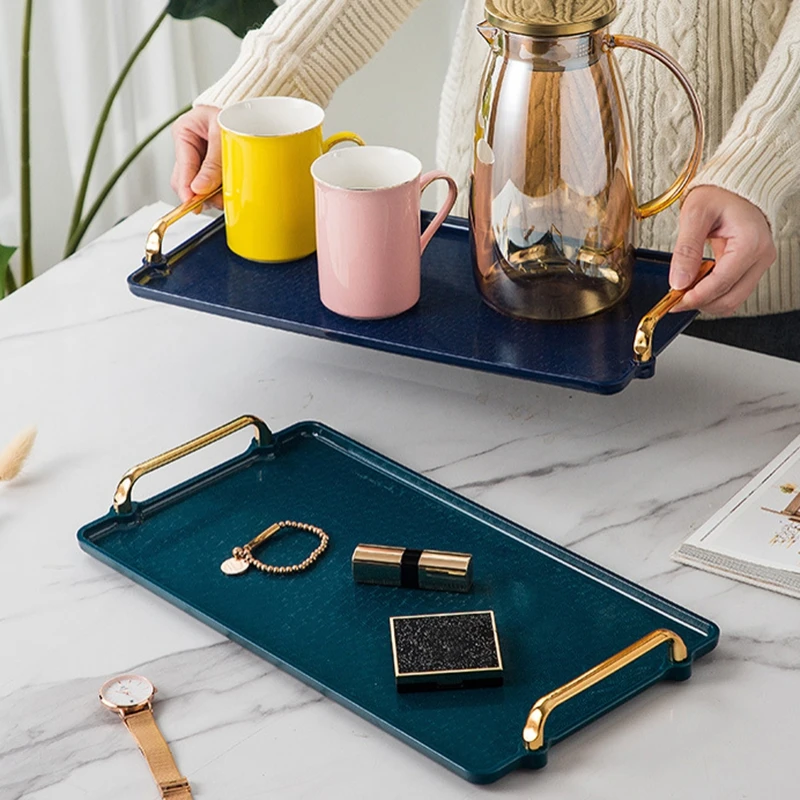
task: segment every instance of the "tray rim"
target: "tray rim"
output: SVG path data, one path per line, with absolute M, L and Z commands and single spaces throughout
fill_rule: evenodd
M 687 680 L 694 661 L 716 648 L 721 632 L 716 623 L 658 594 L 458 493 L 320 421 L 300 420 L 275 433 L 271 443 L 259 444 L 254 438 L 246 451 L 141 501 L 133 501 L 130 513 L 117 513 L 112 506 L 105 515 L 82 526 L 76 534 L 82 550 L 179 609 L 350 710 L 472 783 L 490 783 L 519 768 L 540 768 L 546 765 L 550 747 L 664 679 Z M 202 490 L 232 473 L 251 466 L 265 454 L 297 436 L 312 436 L 396 480 L 401 480 L 417 490 L 424 490 L 441 501 L 456 500 L 454 504 L 463 514 L 467 508 L 484 524 L 490 525 L 498 534 L 508 536 L 617 591 L 638 602 L 645 602 L 653 609 L 704 637 L 704 642 L 690 651 L 687 662 L 669 667 L 650 681 L 626 691 L 614 702 L 554 736 L 548 737 L 540 751 L 526 752 L 519 743 L 516 757 L 508 760 L 492 772 L 474 773 L 375 713 L 232 630 L 224 622 L 197 609 L 186 599 L 161 587 L 136 568 L 121 564 L 104 551 L 96 541 L 122 524 L 138 523 L 141 517 L 157 513 L 160 508 L 180 502 L 182 497 Z
M 683 331 L 699 313 L 692 310 L 669 316 L 679 317 L 686 322 L 665 340 L 653 348 L 653 356 L 647 361 L 638 361 L 634 356 L 632 338 L 627 370 L 615 379 L 602 382 L 553 373 L 523 371 L 510 368 L 499 362 L 490 362 L 445 354 L 432 355 L 426 350 L 404 343 L 372 339 L 367 335 L 331 330 L 274 316 L 270 316 L 230 307 L 227 313 L 222 313 L 216 304 L 156 289 L 147 288 L 148 276 L 167 273 L 177 265 L 184 256 L 207 240 L 224 233 L 224 215 L 220 214 L 206 226 L 166 253 L 162 261 L 152 263 L 143 258 L 142 264 L 126 278 L 131 293 L 144 299 L 259 325 L 275 329 L 397 355 L 540 383 L 603 395 L 616 394 L 623 390 L 635 379 L 648 379 L 654 376 L 657 358 Z M 635 250 L 636 270 L 640 261 L 663 265 L 668 272 L 671 253 L 641 248 Z M 441 229 L 469 232 L 469 222 L 466 218 L 450 215 L 442 222 Z M 423 222 L 432 219 L 435 212 L 422 211 Z M 522 320 L 516 320 L 521 325 L 527 324 Z

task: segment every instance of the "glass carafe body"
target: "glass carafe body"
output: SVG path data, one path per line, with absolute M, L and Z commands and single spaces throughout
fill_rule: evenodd
M 494 309 L 513 316 L 539 320 L 570 320 L 596 314 L 620 302 L 631 289 L 638 219 L 667 206 L 676 199 L 696 169 L 703 132 L 699 131 L 693 161 L 670 189 L 645 209 L 637 205 L 633 172 L 633 156 L 626 100 L 613 54 L 614 40 L 605 27 L 582 34 L 544 37 L 509 32 L 484 24 L 478 28 L 491 46 L 482 81 L 477 114 L 470 210 L 475 281 L 484 300 Z M 637 49 L 658 48 L 625 36 Z M 659 51 L 655 57 L 670 59 Z

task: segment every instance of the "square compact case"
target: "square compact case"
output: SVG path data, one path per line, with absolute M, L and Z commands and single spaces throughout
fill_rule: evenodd
M 402 692 L 447 688 L 473 688 L 498 686 L 503 684 L 503 665 L 494 613 L 490 610 L 393 617 L 389 619 L 395 679 L 398 690 Z

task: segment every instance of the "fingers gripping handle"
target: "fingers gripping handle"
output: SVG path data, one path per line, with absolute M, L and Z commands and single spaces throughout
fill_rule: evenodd
M 163 241 L 167 228 L 192 211 L 200 207 L 208 200 L 222 190 L 221 184 L 207 193 L 195 195 L 160 218 L 153 226 L 147 236 L 145 252 L 145 261 L 149 264 L 160 263 L 163 259 L 162 251 Z
M 678 304 L 685 294 L 705 277 L 713 268 L 715 263 L 713 259 L 703 259 L 699 271 L 691 285 L 683 289 L 671 289 L 639 322 L 635 336 L 633 348 L 636 360 L 643 363 L 653 359 L 653 343 L 656 325 L 668 312 Z

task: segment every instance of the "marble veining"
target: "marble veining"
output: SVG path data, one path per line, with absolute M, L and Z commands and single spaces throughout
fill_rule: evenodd
M 672 550 L 800 432 L 800 366 L 681 336 L 660 358 L 654 379 L 634 382 L 620 395 L 603 397 L 356 348 L 143 301 L 129 294 L 124 278 L 140 263 L 146 231 L 167 205 L 144 208 L 0 305 L 0 442 L 32 423 L 41 431 L 25 475 L 0 491 L 0 800 L 73 800 L 114 795 L 115 800 L 157 799 L 157 792 L 131 737 L 97 699 L 99 684 L 115 673 L 139 670 L 159 687 L 155 714 L 199 800 L 282 798 L 566 798 L 791 798 L 796 793 L 796 711 L 800 698 L 800 602 L 676 564 L 668 558 Z M 718 650 L 699 662 L 686 685 L 660 684 L 553 748 L 546 770 L 512 774 L 491 787 L 473 787 L 375 727 L 192 619 L 78 550 L 75 530 L 107 511 L 117 480 L 128 467 L 243 413 L 256 413 L 276 430 L 304 418 L 319 419 L 473 500 L 717 622 L 723 631 Z M 149 495 L 244 449 L 249 435 L 243 434 L 143 480 L 135 491 Z M 192 234 L 205 220 L 189 218 L 170 229 L 168 248 Z
M 184 717 L 170 741 L 176 744 L 213 731 L 225 731 L 233 747 L 245 737 L 252 735 L 251 727 L 262 728 L 269 719 L 321 701 L 322 697 L 312 690 L 278 672 L 276 668 L 227 641 L 208 647 L 177 652 L 150 662 L 132 665 L 133 673 L 168 675 L 157 686 L 155 710 L 165 729 L 171 717 Z M 96 699 L 98 689 L 107 677 L 99 675 L 35 687 L 25 687 L 13 695 L 0 700 L 0 719 L 10 719 L 21 711 L 36 723 L 31 727 L 17 726 L 0 750 L 0 796 L 21 799 L 42 788 L 57 787 L 87 765 L 110 760 L 118 756 L 127 757 L 131 750 L 128 734 L 117 718 L 97 702 L 88 703 L 87 698 Z M 193 714 L 198 705 L 215 707 L 220 712 L 211 723 Z M 49 765 L 46 771 L 41 770 L 41 764 Z

